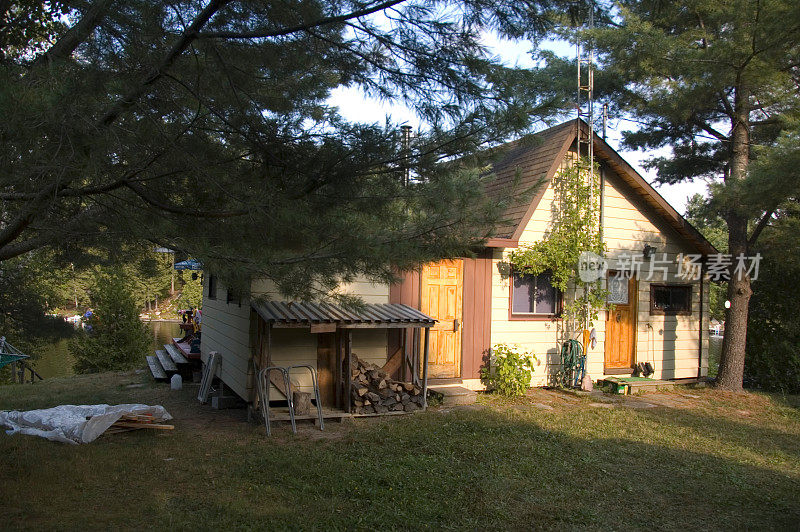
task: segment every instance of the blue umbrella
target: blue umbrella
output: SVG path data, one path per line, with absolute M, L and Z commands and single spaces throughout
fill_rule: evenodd
M 181 261 L 174 264 L 174 270 L 202 270 L 202 263 L 194 259 L 190 259 Z

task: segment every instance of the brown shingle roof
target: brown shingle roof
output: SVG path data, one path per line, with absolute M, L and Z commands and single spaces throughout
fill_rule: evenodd
M 576 121 L 571 120 L 538 133 L 527 139 L 512 142 L 498 148 L 504 154 L 493 166 L 495 178 L 486 185 L 487 194 L 498 198 L 511 193 L 519 193 L 532 190 L 532 194 L 521 195 L 507 207 L 504 216 L 505 222 L 496 229 L 495 238 L 489 240 L 489 245 L 499 247 L 515 247 L 520 236 L 542 198 L 546 189 L 574 141 L 577 133 Z M 695 246 L 697 250 L 704 254 L 718 253 L 715 247 L 671 206 L 642 176 L 599 136 L 594 134 L 594 151 L 597 159 L 607 164 L 661 217 L 682 236 Z M 582 129 L 588 132 L 588 125 L 581 120 Z
M 519 194 L 506 209 L 504 217 L 505 223 L 496 229 L 496 238 L 513 238 L 518 228 L 526 225 L 532 213 L 567 152 L 575 136 L 576 126 L 573 120 L 538 133 L 529 138 L 518 140 L 500 147 L 503 155 L 493 166 L 495 177 L 486 187 L 486 193 L 496 198 L 511 193 Z

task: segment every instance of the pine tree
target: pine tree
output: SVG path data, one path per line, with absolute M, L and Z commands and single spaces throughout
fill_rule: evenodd
M 800 10 L 794 0 L 696 0 L 672 3 L 653 0 L 621 2 L 613 24 L 594 33 L 608 75 L 623 82 L 616 96 L 617 107 L 634 115 L 641 124 L 638 131 L 625 134 L 625 145 L 635 148 L 672 147 L 672 157 L 654 158 L 650 163 L 658 170 L 659 182 L 670 183 L 695 179 L 714 179 L 712 205 L 726 222 L 729 254 L 751 257 L 760 234 L 800 192 L 798 174 L 763 171 L 758 175 L 751 171 L 751 162 L 758 159 L 762 151 L 777 146 L 778 139 L 797 129 L 794 120 L 800 113 L 800 66 Z M 727 295 L 731 305 L 727 315 L 718 385 L 731 390 L 741 390 L 744 365 L 749 302 L 752 293 L 750 277 L 731 274 Z
M 145 325 L 140 321 L 138 309 L 123 277 L 117 271 L 103 275 L 99 280 L 93 296 L 93 315 L 87 321 L 87 332 L 70 341 L 69 348 L 76 360 L 74 368 L 77 373 L 93 373 L 105 371 L 127 369 L 140 363 L 151 347 L 151 342 Z
M 341 280 L 364 274 L 376 280 L 388 280 L 395 268 L 466 252 L 490 234 L 503 206 L 486 202 L 481 192 L 486 160 L 473 155 L 481 148 L 527 130 L 553 109 L 547 81 L 521 69 L 504 66 L 480 43 L 485 32 L 495 31 L 504 36 L 540 38 L 547 25 L 546 10 L 559 0 L 524 0 L 499 4 L 482 0 L 292 1 L 223 0 L 160 2 L 92 0 L 70 7 L 67 27 L 44 30 L 48 37 L 31 40 L 25 53 L 6 53 L 0 64 L 0 195 L 5 207 L 0 235 L 0 262 L 42 246 L 61 244 L 111 246 L 139 238 L 198 257 L 211 269 L 235 279 L 270 277 L 291 297 L 314 298 Z M 397 123 L 378 124 L 374 115 L 351 123 L 326 103 L 333 90 L 355 86 L 385 102 L 410 106 L 422 123 L 410 150 L 401 156 Z M 399 177 L 411 165 L 415 179 L 404 188 Z

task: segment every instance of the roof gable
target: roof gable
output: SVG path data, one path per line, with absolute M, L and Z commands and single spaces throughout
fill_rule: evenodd
M 523 190 L 538 186 L 530 202 L 513 202 L 506 210 L 504 218 L 507 222 L 495 229 L 495 237 L 488 241 L 489 247 L 516 247 L 520 237 L 577 135 L 577 125 L 575 121 L 569 121 L 534 135 L 531 140 L 516 141 L 501 147 L 505 154 L 492 166 L 496 178 L 486 186 L 487 194 L 500 195 L 516 186 Z M 639 173 L 599 136 L 594 133 L 594 156 L 606 164 L 664 221 L 703 254 L 719 253 L 714 246 L 661 196 Z M 589 126 L 581 120 L 580 125 L 584 133 L 588 133 Z

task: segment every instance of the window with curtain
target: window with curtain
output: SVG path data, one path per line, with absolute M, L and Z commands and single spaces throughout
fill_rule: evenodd
M 512 272 L 511 315 L 533 315 L 554 316 L 560 312 L 561 292 L 552 285 L 552 273 L 544 272 L 538 275 L 524 274 Z

